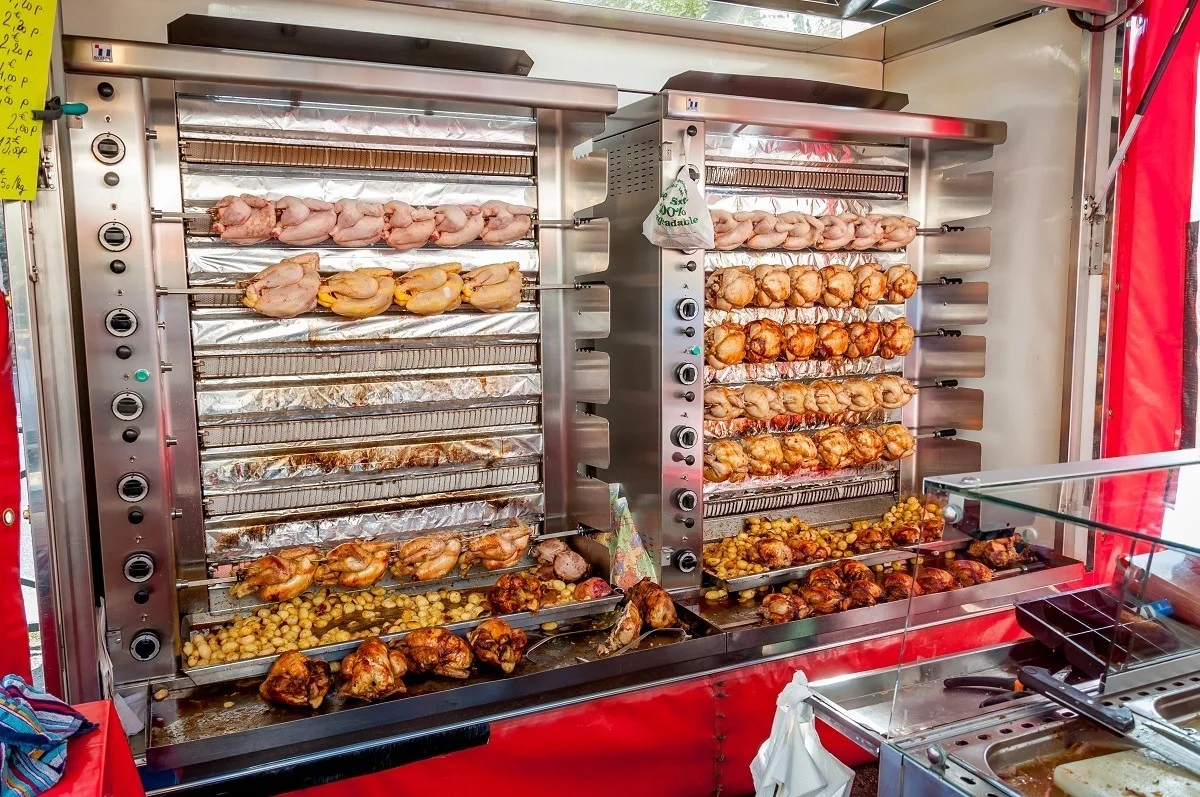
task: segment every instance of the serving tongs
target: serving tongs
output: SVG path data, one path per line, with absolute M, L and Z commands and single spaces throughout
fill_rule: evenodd
M 986 698 L 979 705 L 980 709 L 1027 697 L 1037 693 L 1028 690 L 1019 679 L 1008 676 L 989 676 L 970 675 L 950 677 L 943 680 L 944 689 L 978 689 L 986 691 L 995 691 L 1000 693 Z M 1073 669 L 1068 665 L 1050 676 L 1059 681 L 1064 681 Z

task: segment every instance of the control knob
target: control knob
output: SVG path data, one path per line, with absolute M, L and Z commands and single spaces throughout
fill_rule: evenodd
M 684 448 L 691 448 L 697 444 L 697 433 L 695 429 L 687 426 L 678 426 L 673 429 L 671 433 L 671 440 L 677 447 Z
M 678 489 L 673 495 L 673 501 L 677 508 L 685 512 L 689 512 L 696 509 L 698 501 L 697 495 L 693 490 L 687 489 Z
M 155 563 L 153 557 L 146 553 L 134 553 L 124 561 L 123 572 L 128 580 L 134 583 L 142 583 L 151 578 L 155 570 Z
M 673 563 L 677 569 L 684 573 L 694 572 L 699 564 L 698 558 L 694 551 L 687 549 L 681 549 L 676 551 L 672 558 Z
M 125 154 L 125 147 L 120 138 L 110 133 L 103 133 L 94 139 L 91 146 L 92 153 L 101 162 L 107 164 L 113 164 L 122 160 Z
M 121 477 L 118 482 L 118 494 L 122 500 L 131 503 L 140 501 L 148 495 L 149 485 L 146 477 L 138 473 L 130 473 Z
M 699 315 L 699 306 L 696 300 L 691 298 L 685 298 L 678 301 L 675 308 L 679 318 L 686 321 L 694 320 Z
M 136 315 L 130 310 L 123 308 L 116 308 L 108 313 L 105 317 L 105 327 L 110 334 L 121 338 L 130 336 L 136 331 L 138 324 Z
M 680 383 L 687 385 L 695 384 L 699 376 L 699 370 L 693 363 L 683 363 L 677 367 L 675 373 L 676 377 Z
M 140 417 L 144 409 L 144 402 L 138 394 L 126 391 L 118 394 L 113 400 L 111 406 L 113 414 L 119 419 L 125 421 L 131 421 Z
M 135 635 L 130 645 L 130 652 L 133 658 L 139 661 L 149 661 L 155 658 L 161 650 L 161 643 L 157 634 L 151 631 L 142 631 Z
M 122 251 L 130 246 L 131 238 L 129 229 L 123 224 L 119 222 L 109 222 L 102 225 L 98 233 L 98 239 L 101 246 L 110 251 Z

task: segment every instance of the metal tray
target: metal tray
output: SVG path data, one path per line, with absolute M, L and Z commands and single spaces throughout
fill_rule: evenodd
M 911 549 L 901 548 L 860 554 L 842 559 L 831 559 L 729 579 L 722 579 L 708 571 L 704 571 L 704 581 L 727 591 L 732 594 L 741 591 L 800 579 L 816 568 L 833 566 L 840 561 L 852 560 L 870 566 L 915 558 L 916 554 Z

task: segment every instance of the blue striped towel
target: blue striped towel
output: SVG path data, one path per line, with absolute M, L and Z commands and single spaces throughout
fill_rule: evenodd
M 33 797 L 42 793 L 58 782 L 65 768 L 68 738 L 92 731 L 98 727 L 59 699 L 32 687 L 19 676 L 9 675 L 0 679 L 0 749 L 3 759 L 0 769 L 0 797 Z

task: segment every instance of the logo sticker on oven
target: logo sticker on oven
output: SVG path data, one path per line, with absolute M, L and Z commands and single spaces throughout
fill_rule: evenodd
M 92 60 L 96 62 L 113 62 L 112 49 L 112 45 L 109 43 L 93 43 L 92 48 Z
M 686 111 L 699 111 L 699 100 L 696 98 L 686 97 L 685 99 Z

